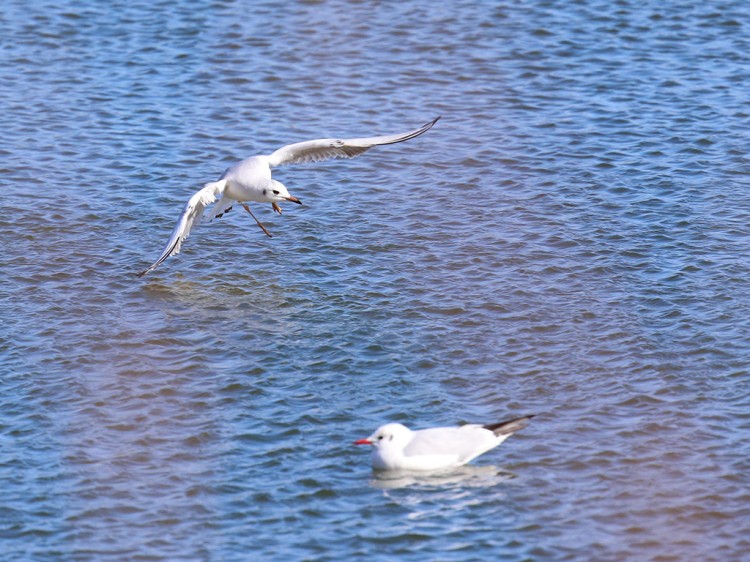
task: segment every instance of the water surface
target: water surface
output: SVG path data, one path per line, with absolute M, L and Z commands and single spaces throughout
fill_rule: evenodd
M 750 38 L 744 2 L 465 2 L 425 3 L 178 1 L 94 3 L 9 0 L 0 16 L 0 177 L 2 183 L 0 317 L 0 534 L 8 560 L 741 560 L 750 549 L 750 381 L 750 292 L 748 162 Z M 196 230 L 178 255 L 142 280 L 133 275 L 157 258 L 187 197 L 237 159 L 308 138 L 386 134 L 414 128 L 439 114 L 443 119 L 423 137 L 351 160 L 279 169 L 276 175 L 305 206 L 287 205 L 282 218 L 256 205 L 256 213 L 276 236 L 270 240 L 240 211 Z M 493 421 L 538 412 L 530 427 L 449 478 L 374 479 L 366 452 L 350 444 L 388 420 L 416 427 Z

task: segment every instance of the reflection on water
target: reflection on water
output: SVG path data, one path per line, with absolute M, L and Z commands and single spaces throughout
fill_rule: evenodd
M 378 471 L 370 482 L 372 487 L 384 490 L 414 487 L 432 487 L 438 489 L 454 489 L 468 487 L 486 487 L 498 485 L 516 476 L 517 475 L 494 466 L 482 466 L 466 465 L 447 472 L 429 473 L 409 473 L 397 471 Z

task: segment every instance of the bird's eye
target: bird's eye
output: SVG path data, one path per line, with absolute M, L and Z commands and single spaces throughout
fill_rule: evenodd
M 377 439 L 380 440 L 382 440 L 384 436 L 383 435 L 379 435 Z
M 279 194 L 279 191 L 277 190 L 273 190 L 273 193 L 277 195 Z

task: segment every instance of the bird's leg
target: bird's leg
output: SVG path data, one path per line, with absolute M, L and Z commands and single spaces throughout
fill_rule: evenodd
M 247 204 L 243 203 L 241 203 L 241 204 L 246 211 L 253 217 L 258 225 L 268 237 L 272 237 L 272 235 L 264 226 L 255 216 L 252 212 Z
M 280 206 L 275 202 L 273 202 L 272 205 L 273 210 L 280 215 L 282 214 L 282 210 Z

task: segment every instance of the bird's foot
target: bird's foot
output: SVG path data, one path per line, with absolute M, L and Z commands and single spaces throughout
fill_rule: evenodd
M 229 213 L 232 209 L 232 207 L 229 207 L 221 213 L 217 214 L 216 214 L 214 218 L 219 219 L 217 218 L 222 218 L 225 214 Z M 211 220 L 213 220 L 212 218 Z
M 273 236 L 265 227 L 262 223 L 258 222 L 258 225 L 262 230 L 268 237 L 273 237 Z
M 280 215 L 282 214 L 282 210 L 280 206 L 275 202 L 273 202 L 272 205 L 273 210 Z
M 241 203 L 244 209 L 253 217 L 257 224 L 263 231 L 268 237 L 272 237 L 272 235 L 265 227 L 255 216 L 250 209 L 248 205 Z

